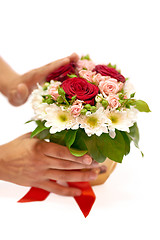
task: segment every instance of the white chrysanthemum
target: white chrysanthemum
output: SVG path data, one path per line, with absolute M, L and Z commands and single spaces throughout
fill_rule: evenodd
M 130 95 L 134 93 L 135 93 L 135 89 L 133 85 L 130 81 L 131 80 L 127 80 L 125 83 L 123 88 L 124 92 L 124 94 L 128 97 L 126 98 L 130 98 Z
M 115 129 L 117 129 L 123 131 L 129 132 L 129 127 L 133 126 L 134 123 L 136 118 L 136 112 L 132 109 L 127 109 L 124 111 L 106 111 L 106 115 L 110 120 L 108 126 L 111 137 L 113 138 L 115 137 L 114 134 Z
M 126 109 L 127 114 L 127 118 L 129 118 L 132 122 L 132 126 L 137 120 L 137 115 L 139 111 L 133 106 L 130 106 L 130 109 Z
M 42 120 L 43 121 L 45 119 L 46 115 L 46 109 L 48 106 L 48 104 L 46 103 L 40 103 L 36 105 L 34 105 L 34 115 L 33 119 L 36 120 Z
M 74 117 L 71 116 L 71 113 L 62 107 L 58 107 L 55 103 L 51 104 L 46 108 L 46 115 L 44 120 L 46 120 L 45 126 L 47 127 L 51 127 L 50 129 L 50 133 L 53 134 L 57 132 L 59 132 L 66 129 L 78 129 L 79 125 Z
M 84 129 L 87 135 L 90 136 L 93 134 L 97 134 L 95 135 L 99 136 L 103 133 L 108 133 L 107 125 L 108 119 L 106 118 L 106 114 L 104 114 L 104 109 L 105 108 L 101 107 L 95 113 L 87 112 L 86 115 L 82 115 L 77 118 L 77 120 L 80 124 L 80 127 Z
M 43 98 L 42 95 L 46 95 L 47 94 L 39 84 L 37 84 L 38 88 L 33 91 L 31 97 L 31 101 L 32 107 L 34 111 L 35 116 L 34 117 L 33 119 L 36 120 L 43 120 L 44 116 L 45 118 L 46 113 L 45 109 L 46 109 L 47 106 L 48 108 L 48 104 L 46 103 L 42 103 Z

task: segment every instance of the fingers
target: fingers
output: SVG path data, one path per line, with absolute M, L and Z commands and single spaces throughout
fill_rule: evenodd
M 42 183 L 41 183 L 39 187 L 50 192 L 52 192 L 59 195 L 66 196 L 80 196 L 81 194 L 81 190 L 77 188 L 70 187 L 59 185 L 58 183 L 48 180 L 47 180 Z
M 52 72 L 63 66 L 68 64 L 73 61 L 77 61 L 79 58 L 77 54 L 75 53 L 73 53 L 73 54 L 69 56 L 55 61 L 41 67 L 33 70 L 33 71 L 29 72 L 33 75 L 28 80 L 26 83 L 29 88 L 30 90 L 32 86 L 38 82 L 41 83 L 43 83 L 48 75 Z
M 77 62 L 79 60 L 79 56 L 75 53 L 73 53 L 69 56 L 71 63 L 72 61 Z
M 69 63 L 74 61 L 74 62 L 78 61 L 79 58 L 77 54 L 75 53 L 74 53 L 69 56 L 55 61 L 45 65 L 41 67 L 28 72 L 21 76 L 20 81 L 16 88 L 15 88 L 9 92 L 8 100 L 12 105 L 17 106 L 24 104 L 27 100 L 29 96 L 32 91 L 36 86 L 37 82 L 41 83 L 45 82 L 47 76 L 52 72 L 65 65 L 69 64 Z
M 49 142 L 47 142 L 43 141 L 42 143 L 41 141 L 41 147 L 43 154 L 45 154 L 47 156 L 56 158 L 66 160 L 72 161 L 78 163 L 84 164 L 86 165 L 90 165 L 92 162 L 92 158 L 88 155 L 85 154 L 84 156 L 80 157 L 76 157 L 70 153 L 67 147 L 61 146 L 57 144 Z
M 34 70 L 36 71 L 40 74 L 41 74 L 40 76 L 42 77 L 42 81 L 44 80 L 43 77 L 47 78 L 46 77 L 47 75 L 61 67 L 65 65 L 70 63 L 70 59 L 69 57 L 65 57 L 67 58 L 60 59 L 50 63 L 37 69 Z
M 66 182 L 79 182 L 95 180 L 98 176 L 98 174 L 100 171 L 100 169 L 98 168 L 96 169 L 89 170 L 83 171 L 73 170 L 73 171 L 49 169 L 45 171 L 44 177 L 45 177 L 47 181 L 47 179 L 58 180 L 62 180 Z
M 91 168 L 95 168 L 99 166 L 99 162 L 98 164 L 96 161 L 93 161 L 90 165 L 82 164 L 71 161 L 64 160 L 60 159 L 52 158 L 54 157 L 49 157 L 45 156 L 45 162 L 47 166 L 47 168 L 57 169 L 66 170 L 73 170 L 82 169 Z
M 47 179 L 45 180 L 39 185 L 37 186 L 39 187 L 53 193 L 64 196 L 80 196 L 81 194 L 81 190 L 77 188 L 70 187 L 58 184 L 58 182 L 61 182 L 62 182 L 62 177 L 65 178 L 65 173 L 63 173 L 64 175 L 61 174 L 61 178 L 60 181 L 57 179 L 59 181 L 57 182 Z M 99 173 L 100 174 L 105 173 L 107 169 L 106 168 L 105 166 L 102 166 L 98 168 L 94 171 L 94 178 L 92 177 L 87 177 L 87 175 L 91 174 L 92 171 L 88 172 L 81 172 L 79 171 L 79 173 L 80 173 L 84 174 L 81 176 L 83 179 L 83 180 L 80 178 L 80 175 L 77 177 L 74 176 L 74 174 L 78 175 L 77 174 L 78 172 L 77 172 L 75 173 L 73 172 L 73 175 L 70 175 L 70 177 L 67 177 L 68 172 L 66 175 L 66 180 L 63 179 L 63 181 L 67 181 L 71 182 L 78 181 L 75 179 L 79 179 L 81 182 L 83 181 L 87 181 L 96 179 Z M 53 179 L 54 178 L 57 173 L 56 174 L 55 173 L 53 178 L 53 174 L 52 170 L 45 175 L 51 179 Z M 69 172 L 71 172 L 70 170 Z M 74 179 L 76 180 L 73 180 Z M 87 180 L 84 180 L 85 179 Z

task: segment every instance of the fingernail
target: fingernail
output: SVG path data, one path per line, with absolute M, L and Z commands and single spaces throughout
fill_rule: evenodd
M 91 164 L 92 160 L 89 156 L 84 156 L 83 163 L 89 165 Z
M 105 165 L 101 165 L 103 166 L 100 166 L 100 170 L 99 174 L 102 174 L 107 172 L 107 167 Z

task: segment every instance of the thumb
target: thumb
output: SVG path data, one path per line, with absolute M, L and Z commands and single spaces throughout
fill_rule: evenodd
M 19 106 L 23 104 L 27 101 L 29 95 L 29 91 L 27 86 L 25 85 L 27 84 L 21 83 L 19 84 L 18 84 L 16 89 L 12 90 L 9 94 L 8 99 L 11 104 L 15 106 Z

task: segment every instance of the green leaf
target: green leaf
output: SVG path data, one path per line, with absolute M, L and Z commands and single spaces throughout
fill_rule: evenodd
M 63 97 L 65 97 L 65 91 L 62 89 L 64 88 L 58 87 L 58 94 L 62 96 Z
M 77 131 L 75 140 L 72 146 L 72 148 L 84 151 L 87 151 L 87 147 L 84 140 L 85 140 L 86 134 L 83 129 L 79 128 Z
M 138 142 L 139 144 L 139 130 L 137 124 L 138 123 L 134 123 L 134 125 L 128 129 L 130 129 L 130 132 L 128 133 L 126 133 L 129 138 L 129 139 L 133 141 L 135 146 L 138 148 L 139 148 Z
M 128 136 L 131 142 L 132 141 L 133 141 L 136 148 L 137 147 L 140 151 L 143 158 L 144 156 L 143 152 L 139 149 L 139 130 L 136 122 L 132 127 L 128 128 L 130 129 L 130 131 L 128 134 L 126 131 L 126 133 Z
M 36 135 L 37 138 L 42 140 L 46 139 L 50 139 L 50 135 L 49 128 L 47 129 L 45 129 Z
M 64 90 L 62 89 L 64 88 L 58 87 L 58 93 L 61 97 L 62 96 L 63 99 L 65 103 L 69 106 L 69 103 L 66 98 L 65 95 L 66 94 Z
M 70 130 L 72 129 L 68 130 L 68 131 L 65 136 L 65 141 L 66 145 L 71 153 L 72 154 L 75 156 L 79 157 L 82 156 L 87 153 L 87 150 L 82 150 L 74 148 L 71 148 L 71 147 L 73 144 L 76 138 L 76 135 L 78 130 Z
M 110 68 L 112 68 L 116 69 L 116 64 L 112 65 L 110 62 L 107 66 Z
M 70 102 L 71 106 L 76 99 L 77 95 L 76 95 L 72 97 Z
M 65 137 L 67 133 L 67 130 L 63 130 L 63 131 L 55 133 L 56 134 L 51 134 L 50 137 L 50 141 L 61 145 L 66 146 L 66 141 Z
M 100 163 L 104 162 L 106 158 L 106 156 L 102 153 L 101 149 L 98 144 L 98 139 L 96 135 L 91 135 L 93 136 L 89 137 L 86 135 L 84 140 L 88 150 L 88 152 L 93 159 Z
M 89 54 L 86 55 L 81 57 L 81 60 L 87 59 L 85 60 L 91 60 Z
M 74 143 L 72 146 L 74 148 L 82 150 L 88 150 L 88 154 L 95 160 L 98 162 L 104 162 L 107 157 L 114 161 L 118 162 L 122 162 L 123 157 L 127 152 L 126 148 L 125 147 L 125 142 L 123 136 L 120 132 L 121 131 L 116 131 L 116 135 L 115 139 L 110 138 L 109 134 L 105 134 L 105 133 L 98 137 L 97 135 L 93 135 L 90 137 L 87 135 L 83 129 L 78 129 Z
M 135 92 L 131 94 L 130 93 L 130 98 L 134 98 L 135 94 Z
M 84 155 L 89 151 L 85 150 L 80 150 L 72 148 L 71 148 L 68 150 L 72 153 L 71 154 L 77 157 L 80 157 Z
M 27 121 L 26 120 L 25 124 L 29 123 L 33 121 L 36 121 L 32 119 Z
M 44 126 L 45 121 L 41 122 L 39 119 L 38 121 L 36 121 L 37 126 L 38 125 L 36 129 L 31 133 L 31 138 L 35 137 L 37 135 L 41 132 L 46 129 L 48 129 L 48 128 Z
M 66 134 L 65 137 L 66 146 L 69 148 L 72 146 L 75 140 L 76 136 L 77 130 L 75 130 L 69 129 Z
M 148 105 L 145 101 L 141 100 L 135 100 L 134 102 L 135 108 L 136 108 L 141 112 L 151 112 Z
M 51 104 L 55 102 L 53 99 L 54 98 L 50 95 L 44 95 L 42 96 L 43 98 L 42 102 L 44 103 Z
M 130 142 L 131 142 L 126 132 L 121 131 L 121 133 L 124 139 L 125 143 L 125 155 L 129 154 L 130 150 Z
M 74 74 L 73 74 L 68 74 L 66 75 L 70 78 L 74 78 L 78 76 Z
M 57 101 L 60 105 L 62 102 L 63 104 L 64 100 L 62 96 L 58 96 Z
M 112 160 L 116 162 L 117 162 L 121 163 L 126 152 L 125 143 L 123 136 L 120 131 L 116 130 L 116 136 L 113 140 L 109 135 L 110 134 L 105 133 L 101 134 L 101 135 L 97 140 L 97 144 L 99 149 L 104 156 L 107 157 Z

